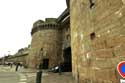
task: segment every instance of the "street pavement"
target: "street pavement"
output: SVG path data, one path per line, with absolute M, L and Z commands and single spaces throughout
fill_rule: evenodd
M 9 66 L 5 67 L 6 66 L 0 66 L 0 83 L 36 83 L 36 74 L 37 70 L 30 69 L 20 68 L 19 69 L 16 73 L 15 71 L 15 67 L 11 68 Z M 45 70 L 43 70 L 41 81 L 43 83 L 74 83 L 73 80 L 72 73 L 70 72 L 62 72 L 61 76 L 59 73 L 55 73 L 49 72 Z
M 19 83 L 19 77 L 16 73 L 12 72 L 0 72 L 0 83 Z
M 25 75 L 19 72 L 15 72 L 15 67 L 11 68 L 8 66 L 4 66 L 0 65 L 0 83 L 27 83 L 27 79 Z

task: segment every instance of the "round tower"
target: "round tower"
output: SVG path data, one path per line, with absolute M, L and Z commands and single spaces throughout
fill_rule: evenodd
M 55 66 L 59 64 L 61 60 L 61 28 L 59 24 L 58 25 L 55 18 L 46 18 L 45 21 L 39 20 L 34 23 L 33 26 L 31 33 L 32 36 L 31 47 L 28 58 L 27 63 L 29 67 L 36 68 L 39 64 L 40 63 L 44 64 L 43 65 L 43 67 L 44 69 L 49 68 Z

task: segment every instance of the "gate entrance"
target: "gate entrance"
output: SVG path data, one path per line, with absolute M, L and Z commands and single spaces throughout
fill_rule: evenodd
M 48 69 L 49 63 L 49 59 L 43 59 L 43 69 Z
M 64 49 L 63 55 L 64 61 L 64 70 L 66 71 L 70 71 L 68 72 L 72 71 L 72 62 L 71 51 L 71 47 L 67 47 L 69 48 Z

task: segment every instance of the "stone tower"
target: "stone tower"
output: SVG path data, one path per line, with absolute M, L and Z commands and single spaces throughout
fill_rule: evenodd
M 33 26 L 31 34 L 32 36 L 31 48 L 29 54 L 27 62 L 29 67 L 36 68 L 39 64 L 40 62 L 43 63 L 43 66 L 45 69 L 48 68 L 55 66 L 59 64 L 61 60 L 61 28 L 59 24 L 56 23 L 57 19 L 53 18 L 46 18 L 45 21 L 39 20 L 34 23 Z

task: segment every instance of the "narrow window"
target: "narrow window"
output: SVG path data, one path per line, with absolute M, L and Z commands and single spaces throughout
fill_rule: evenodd
M 40 51 L 43 51 L 43 48 L 41 48 Z
M 94 31 L 93 33 L 90 34 L 90 36 L 91 40 L 94 40 L 96 36 Z
M 67 40 L 70 40 L 70 36 L 69 33 L 66 37 Z

